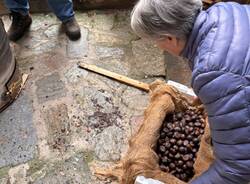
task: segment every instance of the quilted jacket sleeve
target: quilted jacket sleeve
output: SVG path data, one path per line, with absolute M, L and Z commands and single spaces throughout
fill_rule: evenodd
M 209 117 L 209 122 L 211 130 L 214 152 L 216 159 L 215 161 L 208 170 L 195 180 L 190 183 L 195 184 L 247 184 L 250 180 L 250 124 L 249 103 L 250 95 L 249 76 L 244 76 L 234 73 L 226 71 L 214 70 L 216 71 L 210 71 L 196 72 L 195 76 L 193 76 L 193 88 L 205 106 Z

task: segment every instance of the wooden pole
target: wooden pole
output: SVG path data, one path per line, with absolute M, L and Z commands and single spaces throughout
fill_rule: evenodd
M 97 67 L 98 66 L 83 63 L 79 63 L 78 65 L 79 67 L 102 75 L 118 81 L 129 85 L 145 91 L 148 92 L 149 92 L 149 85 L 146 83 L 141 82 L 127 77 L 110 71 Z
M 212 0 L 202 0 L 203 3 L 211 4 L 214 3 Z

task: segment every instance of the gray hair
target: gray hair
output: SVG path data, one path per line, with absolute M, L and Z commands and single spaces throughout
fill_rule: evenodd
M 161 39 L 168 35 L 172 35 L 178 38 L 183 39 L 187 38 L 191 31 L 197 15 L 202 8 L 202 0 L 139 0 L 139 1 L 134 8 L 131 15 L 131 26 L 134 31 L 138 36 L 146 38 Z

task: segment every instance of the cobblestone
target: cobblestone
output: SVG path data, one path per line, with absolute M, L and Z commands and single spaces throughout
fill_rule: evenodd
M 46 124 L 48 128 L 48 135 L 49 137 L 48 142 L 52 149 L 56 149 L 60 151 L 66 151 L 69 146 L 70 140 L 69 141 L 70 128 L 70 124 L 68 114 L 68 110 L 66 104 L 58 104 L 58 105 L 50 107 L 44 110 L 44 119 Z
M 87 42 L 88 34 L 88 30 L 86 28 L 82 27 L 81 28 L 81 37 L 80 39 L 76 41 L 72 41 L 68 39 L 67 50 L 67 54 L 69 58 L 80 58 L 87 57 L 88 53 L 88 40 Z
M 115 126 L 113 126 L 105 129 L 102 133 L 97 136 L 95 146 L 95 153 L 98 159 L 99 159 L 102 161 L 116 161 L 120 159 L 121 150 L 122 146 L 124 143 L 122 139 L 123 139 L 123 133 L 121 129 Z
M 79 153 L 74 156 L 70 157 L 70 158 L 58 163 L 50 168 L 49 169 L 50 172 L 47 172 L 44 177 L 36 179 L 33 183 L 36 184 L 59 184 L 57 183 L 64 184 L 74 183 L 81 184 L 85 184 L 90 183 L 90 170 L 88 165 L 88 161 L 83 153 Z
M 19 97 L 12 106 L 2 113 L 0 115 L 0 143 L 1 147 L 0 152 L 0 168 L 11 165 L 15 165 L 26 162 L 29 160 L 33 159 L 36 153 L 36 132 L 35 128 L 33 124 L 33 113 L 31 100 L 25 91 L 24 94 Z
M 58 99 L 58 98 L 66 96 L 66 91 L 64 82 L 60 79 L 60 77 L 58 73 L 55 73 L 48 76 L 43 77 L 43 78 L 36 81 L 37 89 L 36 93 L 38 98 L 38 101 L 41 103 L 46 101 Z

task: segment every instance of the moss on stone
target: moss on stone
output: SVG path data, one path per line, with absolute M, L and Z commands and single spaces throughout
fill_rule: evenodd
M 32 173 L 31 174 L 36 172 L 40 170 L 46 165 L 45 161 L 41 160 L 33 160 L 29 163 L 29 167 L 30 167 L 28 171 L 30 172 L 28 173 Z
M 3 178 L 8 175 L 8 170 L 9 172 L 10 167 L 2 167 L 4 168 L 0 168 L 0 179 Z
M 93 161 L 94 159 L 94 151 L 86 151 L 82 153 L 84 158 L 85 162 L 89 163 Z

